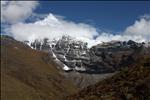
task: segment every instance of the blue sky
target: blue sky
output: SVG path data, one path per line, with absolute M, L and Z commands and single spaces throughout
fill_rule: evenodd
M 113 40 L 126 41 L 131 39 L 137 42 L 145 42 L 150 41 L 150 1 L 1 1 L 1 19 L 2 29 L 1 33 L 4 33 L 12 36 L 18 40 L 26 40 L 33 41 L 38 38 L 38 39 L 42 39 L 46 37 L 52 40 L 55 38 L 59 38 L 64 35 L 68 35 L 81 40 L 87 42 L 92 45 L 102 42 L 107 42 Z
M 128 26 L 133 24 L 136 19 L 145 14 L 149 14 L 150 12 L 150 2 L 148 1 L 40 1 L 40 5 L 36 10 L 35 12 L 39 13 L 43 13 L 43 14 L 51 12 L 51 13 L 59 15 L 66 17 L 67 20 L 71 20 L 77 22 L 82 22 L 94 25 L 94 26 L 99 28 L 102 30 L 116 32 L 122 31 Z

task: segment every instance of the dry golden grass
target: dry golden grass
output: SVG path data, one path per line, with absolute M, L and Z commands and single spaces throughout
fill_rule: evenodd
M 48 55 L 47 53 L 42 52 L 34 50 L 33 50 L 27 46 L 24 45 L 20 42 L 10 39 L 6 37 L 1 37 L 1 100 L 61 100 L 71 93 L 75 92 L 75 88 L 70 81 L 66 79 L 61 75 L 60 76 L 59 71 L 56 67 L 56 65 Z

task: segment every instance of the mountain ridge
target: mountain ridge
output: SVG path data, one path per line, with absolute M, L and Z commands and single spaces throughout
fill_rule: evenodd
M 97 83 L 94 85 L 89 86 L 83 89 L 68 97 L 67 100 L 149 100 L 150 98 L 150 58 L 149 54 L 138 59 L 139 62 L 131 67 L 127 68 L 127 67 L 123 69 L 119 72 L 113 76 Z
M 43 39 L 43 43 L 37 40 L 31 43 L 31 47 L 37 50 L 40 50 L 48 52 L 52 54 L 58 60 L 64 64 L 64 66 L 62 69 L 66 71 L 74 71 L 90 73 L 106 73 L 113 72 L 119 69 L 119 64 L 122 64 L 126 61 L 124 60 L 130 61 L 127 59 L 133 60 L 137 60 L 132 56 L 135 56 L 135 53 L 143 53 L 140 51 L 145 50 L 144 53 L 148 53 L 149 54 L 150 43 L 138 43 L 131 40 L 127 41 L 116 41 L 104 42 L 96 45 L 90 48 L 88 48 L 87 43 L 82 41 L 76 40 L 72 38 L 69 36 L 62 36 L 59 40 L 51 41 L 49 43 L 48 38 Z M 131 61 L 131 62 L 132 63 L 134 61 Z
M 72 98 L 74 100 L 74 96 L 68 96 L 72 94 L 78 90 L 82 89 L 84 90 L 87 86 L 97 84 L 101 81 L 102 82 L 108 79 L 117 75 L 123 71 L 121 70 L 128 69 L 133 69 L 136 64 L 139 64 L 139 58 L 150 55 L 150 49 L 149 45 L 142 43 L 137 43 L 133 41 L 124 42 L 126 46 L 122 46 L 123 42 L 115 41 L 105 43 L 96 45 L 89 49 L 86 46 L 87 44 L 81 41 L 76 42 L 76 41 L 69 40 L 73 42 L 64 41 L 60 37 L 60 40 L 52 42 L 50 47 L 46 38 L 39 46 L 38 41 L 32 43 L 31 42 L 32 46 L 29 45 L 28 41 L 23 42 L 15 40 L 14 38 L 7 36 L 1 36 L 1 55 L 2 53 L 1 59 L 2 59 L 1 63 L 2 69 L 1 74 L 3 83 L 2 84 L 2 98 L 5 99 L 8 97 L 16 98 L 22 98 L 32 99 L 37 98 L 34 100 L 50 99 L 55 98 L 55 100 L 59 100 L 66 99 L 67 96 Z M 84 65 L 87 71 L 79 69 L 80 67 L 75 67 Z M 73 68 L 70 70 L 65 70 L 64 67 L 69 68 Z M 67 65 L 67 61 L 73 61 L 75 62 L 69 62 Z M 10 92 L 14 91 L 14 95 Z M 29 91 L 33 91 L 31 95 Z M 28 91 L 23 91 L 25 89 Z M 76 64 L 74 67 L 74 63 Z M 66 39 L 66 37 L 63 38 Z M 77 96 L 78 98 L 78 93 Z
M 53 99 L 58 100 L 62 99 L 66 96 L 75 91 L 76 91 L 76 88 L 71 81 L 67 79 L 63 76 L 60 74 L 61 70 L 57 69 L 57 65 L 49 55 L 48 53 L 31 49 L 30 47 L 26 45 L 22 42 L 17 41 L 10 37 L 2 36 L 1 37 L 1 99 L 4 100 L 49 100 Z

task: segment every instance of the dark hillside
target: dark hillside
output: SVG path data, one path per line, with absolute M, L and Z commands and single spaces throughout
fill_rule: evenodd
M 75 88 L 70 81 L 69 81 L 59 74 L 59 70 L 56 67 L 56 65 L 49 56 L 48 53 L 46 53 L 39 51 L 34 50 L 25 45 L 21 42 L 19 42 L 7 36 L 1 36 L 1 100 L 61 100 L 66 96 L 75 91 Z
M 68 100 L 150 100 L 150 56 L 147 55 L 139 59 L 139 62 L 131 67 L 123 69 L 118 73 L 112 77 L 98 83 L 94 85 L 88 87 L 84 89 L 69 97 L 68 96 Z

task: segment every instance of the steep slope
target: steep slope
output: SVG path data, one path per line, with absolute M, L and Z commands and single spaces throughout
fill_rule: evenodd
M 146 43 L 138 43 L 131 40 L 127 41 L 116 41 L 104 42 L 96 45 L 90 48 L 88 48 L 88 44 L 86 42 L 80 41 L 76 39 L 66 35 L 64 35 L 58 39 L 50 40 L 47 38 L 41 39 L 34 39 L 36 40 L 30 43 L 26 41 L 24 42 L 27 44 L 32 48 L 36 50 L 48 52 L 50 54 L 54 56 L 55 60 L 60 67 L 60 69 L 63 69 L 64 71 L 63 75 L 73 81 L 73 82 L 77 87 L 82 88 L 86 87 L 86 86 L 94 84 L 99 81 L 105 78 L 107 78 L 111 76 L 122 69 L 136 63 L 136 60 L 141 56 L 145 55 L 150 54 L 150 46 Z
M 138 63 L 135 65 L 131 67 L 123 69 L 123 70 L 112 77 L 98 83 L 94 85 L 88 87 L 69 97 L 68 96 L 68 100 L 150 100 L 150 54 L 149 56 L 145 56 L 139 59 L 139 62 L 141 63 Z
M 17 41 L 10 37 L 6 36 L 1 36 L 1 99 L 4 100 L 61 100 L 66 96 L 75 91 L 75 87 L 73 86 L 71 82 L 61 75 L 60 76 L 59 70 L 58 70 L 56 65 L 47 53 L 39 51 L 34 50 L 29 47 L 23 43 Z
M 150 45 L 147 43 L 138 43 L 131 40 L 127 41 L 116 41 L 104 42 L 96 45 L 90 48 L 88 48 L 88 43 L 81 41 L 80 41 L 69 36 L 62 36 L 57 40 L 49 41 L 49 39 L 47 38 L 42 39 L 44 40 L 39 40 L 37 39 L 29 45 L 33 48 L 37 50 L 46 51 L 50 53 L 55 54 L 55 57 L 62 62 L 65 66 L 61 66 L 63 70 L 68 71 L 74 71 L 83 73 L 94 74 L 98 74 L 111 73 L 117 71 L 119 71 L 121 68 L 122 67 L 130 65 L 134 63 L 139 56 L 145 54 L 145 53 L 150 54 Z

